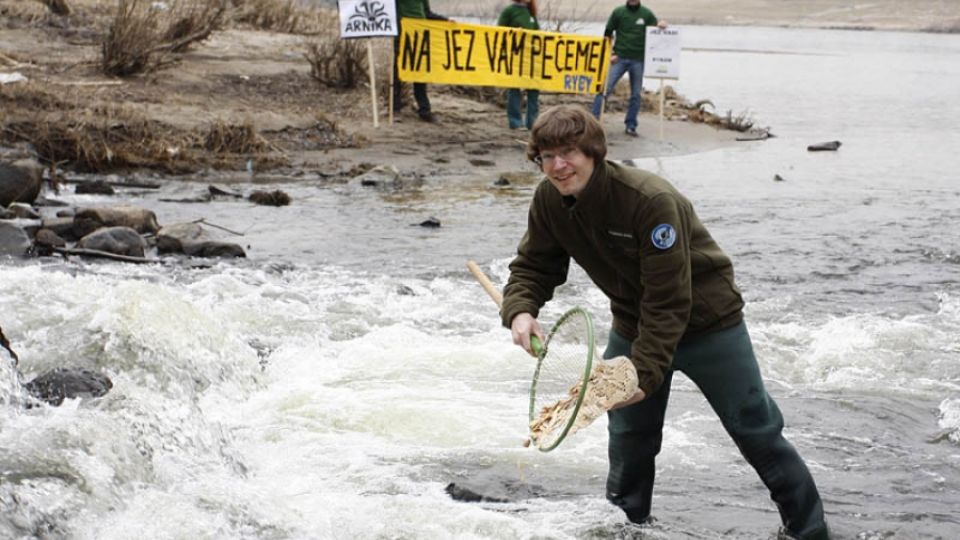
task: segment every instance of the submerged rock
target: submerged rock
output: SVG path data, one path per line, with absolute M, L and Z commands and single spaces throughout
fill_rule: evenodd
M 35 235 L 33 248 L 35 253 L 42 256 L 46 256 L 52 254 L 56 248 L 66 248 L 66 241 L 50 229 L 42 228 Z
M 486 496 L 466 488 L 459 486 L 455 483 L 451 483 L 446 486 L 445 491 L 449 494 L 452 499 L 463 502 L 487 502 L 504 503 L 511 502 L 506 499 Z
M 30 247 L 31 243 L 29 236 L 25 229 L 16 223 L 8 222 L 0 222 L 0 256 L 6 255 L 10 256 L 21 257 L 25 255 Z
M 82 182 L 76 185 L 75 190 L 75 194 L 92 194 L 113 195 L 116 193 L 113 187 L 105 181 L 101 180 L 95 180 L 89 181 Z
M 141 257 L 145 256 L 146 242 L 133 228 L 117 226 L 99 229 L 81 238 L 76 247 L 100 251 L 119 255 Z
M 21 203 L 11 203 L 7 209 L 14 219 L 24 219 L 31 220 L 40 219 L 41 215 L 31 206 L 29 204 Z
M 185 243 L 183 246 L 183 253 L 190 256 L 195 257 L 212 258 L 216 257 L 221 258 L 229 258 L 233 257 L 246 258 L 245 250 L 237 244 L 217 241 L 203 241 L 205 242 Z
M 244 249 L 236 244 L 214 240 L 206 229 L 199 222 L 188 222 L 164 226 L 157 234 L 157 249 L 159 253 L 182 253 L 194 257 L 246 257 Z
M 259 205 L 278 206 L 276 207 L 289 205 L 291 201 L 291 197 L 286 193 L 280 190 L 275 190 L 270 192 L 257 190 L 250 194 L 249 200 Z
M 14 202 L 32 203 L 38 197 L 42 184 L 42 176 L 43 168 L 38 162 L 32 159 L 23 159 L 10 162 L 0 161 L 0 207 L 5 207 Z
M 839 141 L 830 141 L 809 145 L 807 148 L 808 151 L 835 151 L 843 144 Z
M 132 206 L 116 206 L 118 207 L 88 208 L 78 210 L 75 216 L 75 220 L 92 220 L 105 227 L 128 227 L 141 234 L 157 232 L 160 228 L 154 211 Z
M 379 165 L 349 180 L 351 184 L 358 184 L 365 187 L 388 188 L 394 188 L 399 186 L 400 182 L 400 172 L 395 166 L 389 165 Z
M 66 398 L 81 398 L 100 397 L 106 394 L 112 387 L 112 381 L 105 375 L 83 368 L 56 368 L 37 377 L 23 386 L 31 396 L 54 406 L 59 406 Z

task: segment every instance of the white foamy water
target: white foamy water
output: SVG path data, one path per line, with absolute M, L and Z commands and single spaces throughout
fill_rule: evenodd
M 177 205 L 156 200 L 191 192 L 197 185 L 178 182 L 134 202 L 155 208 L 162 223 L 201 217 L 246 234 L 251 259 L 204 269 L 54 261 L 4 262 L 0 267 L 0 324 L 19 356 L 25 380 L 57 366 L 84 366 L 110 375 L 115 387 L 101 399 L 65 402 L 60 408 L 0 406 L 0 538 L 591 538 L 637 538 L 602 495 L 607 461 L 603 418 L 547 454 L 522 447 L 531 363 L 499 325 L 494 306 L 464 269 L 466 259 L 477 259 L 500 284 L 522 230 L 530 190 L 492 191 L 486 178 L 429 178 L 413 196 L 389 196 L 304 180 L 278 186 L 293 195 L 294 203 L 283 210 L 224 203 Z M 960 190 L 957 186 L 960 110 L 947 104 L 960 86 L 960 36 L 801 30 L 685 28 L 680 93 L 713 99 L 719 109 L 750 109 L 778 138 L 697 155 L 637 160 L 637 164 L 666 176 L 688 195 L 734 263 L 748 303 L 746 317 L 768 386 L 787 418 L 787 433 L 815 474 L 832 528 L 840 538 L 954 538 L 960 527 L 960 265 L 955 225 L 960 217 Z M 653 507 L 658 521 L 643 538 L 769 538 L 778 527 L 776 509 L 693 385 L 678 375 L 668 415 Z M 541 317 L 550 322 L 573 304 L 592 311 L 604 340 L 610 319 L 604 298 L 577 268 Z M 510 503 L 461 503 L 443 492 L 451 482 Z M 1 354 L 0 402 L 11 402 L 19 390 L 15 372 Z M 805 145 L 835 138 L 845 143 L 837 153 L 807 154 Z M 409 225 L 436 214 L 445 226 L 430 231 Z

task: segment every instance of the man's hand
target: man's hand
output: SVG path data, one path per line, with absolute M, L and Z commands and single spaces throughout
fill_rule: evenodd
M 612 406 L 610 410 L 613 410 L 635 404 L 645 399 L 646 395 L 644 391 L 638 388 L 635 394 L 631 397 L 627 399 Z
M 668 26 L 666 21 L 661 21 L 663 20 L 659 21 L 658 22 L 657 27 L 661 29 L 663 29 L 667 27 Z
M 611 54 L 610 60 L 611 64 L 613 64 L 617 63 L 619 59 L 618 55 L 614 54 Z
M 536 335 L 543 344 L 544 338 L 540 325 L 537 320 L 529 313 L 520 313 L 513 318 L 511 325 L 512 338 L 514 343 L 520 346 L 532 356 L 536 357 L 537 355 L 533 350 L 530 343 L 531 335 Z

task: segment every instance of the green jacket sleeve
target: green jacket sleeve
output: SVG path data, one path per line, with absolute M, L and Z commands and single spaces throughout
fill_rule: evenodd
M 618 15 L 618 11 L 614 10 L 608 18 L 605 28 L 604 32 L 604 36 L 608 38 L 612 37 L 617 26 Z
M 637 369 L 640 388 L 649 395 L 663 383 L 665 371 L 670 367 L 677 346 L 687 328 L 693 303 L 690 246 L 691 224 L 687 207 L 672 194 L 662 193 L 651 199 L 637 214 L 635 233 L 640 240 L 641 263 L 640 274 L 643 292 L 639 300 L 638 338 L 632 344 L 632 359 Z

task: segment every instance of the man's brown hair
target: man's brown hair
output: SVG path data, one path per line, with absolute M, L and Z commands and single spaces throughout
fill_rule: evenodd
M 527 158 L 535 162 L 542 151 L 574 146 L 587 156 L 599 161 L 605 158 L 607 150 L 604 130 L 597 120 L 581 106 L 569 105 L 557 105 L 549 108 L 539 115 L 532 128 L 527 150 Z

